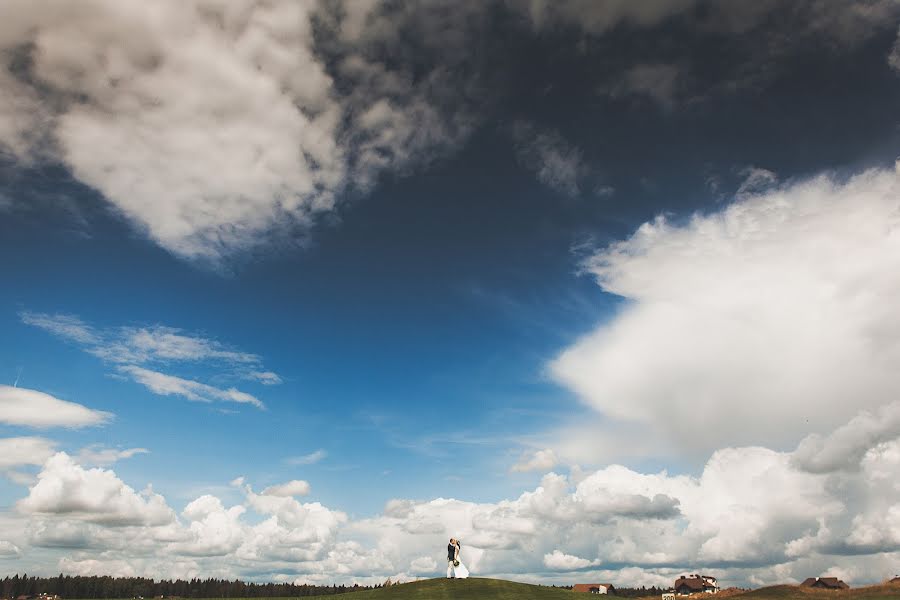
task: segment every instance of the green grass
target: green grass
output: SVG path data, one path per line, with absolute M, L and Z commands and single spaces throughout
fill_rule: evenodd
M 733 597 L 738 600 L 896 600 L 900 599 L 900 585 L 878 585 L 839 591 L 819 590 L 790 585 L 778 585 L 750 591 Z
M 574 593 L 570 590 L 512 582 L 503 580 L 471 577 L 466 579 L 457 579 L 437 578 L 402 584 L 379 589 L 354 592 L 340 596 L 346 600 L 533 600 L 572 600 Z
M 300 598 L 268 598 L 259 600 L 311 600 L 315 598 L 341 600 L 589 600 L 597 596 L 576 593 L 569 590 L 514 582 L 499 579 L 471 578 L 460 580 L 450 580 L 442 577 L 376 589 L 352 592 L 346 594 Z M 900 584 L 863 587 L 840 591 L 817 590 L 791 585 L 777 585 L 740 593 L 723 594 L 721 600 L 900 600 Z M 715 600 L 716 596 L 700 594 L 693 597 L 697 600 Z M 640 599 L 621 599 L 626 600 L 660 600 L 659 595 Z M 614 600 L 617 596 L 610 596 L 608 600 Z M 224 599 L 205 599 L 210 600 L 228 600 Z

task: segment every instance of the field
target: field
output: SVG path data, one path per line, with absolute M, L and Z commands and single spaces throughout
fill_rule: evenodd
M 572 600 L 574 593 L 570 590 L 512 582 L 504 580 L 472 577 L 467 579 L 458 579 L 437 578 L 402 584 L 383 588 L 352 593 L 347 600 L 493 600 Z
M 573 600 L 576 594 L 570 590 L 520 583 L 497 579 L 473 578 L 462 580 L 449 580 L 445 578 L 434 578 L 376 589 L 329 596 L 320 596 L 323 600 L 340 597 L 350 600 Z M 730 590 L 720 595 L 730 600 L 900 600 L 900 584 L 861 587 L 842 591 L 817 590 L 791 585 L 777 585 L 744 592 Z M 659 595 L 627 600 L 660 600 Z M 301 600 L 294 598 L 267 598 L 259 600 Z M 706 595 L 700 594 L 698 600 L 711 600 Z M 587 594 L 578 594 L 578 598 L 586 598 Z M 204 599 L 209 600 L 230 600 L 226 599 Z
M 813 589 L 790 585 L 780 585 L 750 591 L 739 595 L 741 600 L 867 600 L 896 599 L 900 598 L 900 585 L 893 584 L 862 587 L 839 591 L 833 591 Z
M 574 592 L 568 590 L 495 579 L 471 578 L 464 580 L 449 580 L 445 578 L 437 578 L 376 589 L 352 593 L 352 600 L 563 600 L 573 600 Z M 816 590 L 789 585 L 779 585 L 743 592 L 726 594 L 729 600 L 900 600 L 900 585 L 869 586 L 842 591 Z M 642 600 L 660 600 L 659 595 Z M 701 594 L 701 600 L 707 600 L 707 596 Z

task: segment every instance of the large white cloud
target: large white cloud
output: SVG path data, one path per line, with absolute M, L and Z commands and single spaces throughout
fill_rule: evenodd
M 52 0 L 40 2 L 13 2 L 8 8 L 6 25 L 0 33 L 0 45 L 22 49 L 33 43 L 31 79 L 42 84 L 66 108 L 56 113 L 51 126 L 61 156 L 79 179 L 103 192 L 125 215 L 139 223 L 154 239 L 171 250 L 188 256 L 208 255 L 221 248 L 245 242 L 247 236 L 286 215 L 303 220 L 334 205 L 333 192 L 345 169 L 335 137 L 340 113 L 331 96 L 331 80 L 311 52 L 310 3 L 254 3 L 240 6 L 221 2 L 169 2 L 129 6 L 104 0 L 72 5 Z
M 58 453 L 48 459 L 38 477 L 38 482 L 30 488 L 28 496 L 17 503 L 17 509 L 25 513 L 51 516 L 72 515 L 83 518 L 87 522 L 114 525 L 161 525 L 171 522 L 174 516 L 163 497 L 148 490 L 145 494 L 139 494 L 116 477 L 112 471 L 96 468 L 86 470 L 65 453 Z
M 332 210 L 346 187 L 368 188 L 384 168 L 403 168 L 457 142 L 469 131 L 468 120 L 455 108 L 445 110 L 437 97 L 448 72 L 437 69 L 420 80 L 404 62 L 362 58 L 369 45 L 399 44 L 403 22 L 415 24 L 411 14 L 417 11 L 374 2 L 361 16 L 357 3 L 279 2 L 166 1 L 128 6 L 113 0 L 92 0 L 74 5 L 61 0 L 16 0 L 6 3 L 0 41 L 4 57 L 3 94 L 0 98 L 0 147 L 27 162 L 50 154 L 67 166 L 79 180 L 99 190 L 123 214 L 160 245 L 179 255 L 217 260 L 224 254 L 259 242 L 259 232 L 309 225 L 319 213 Z M 442 45 L 445 32 L 465 30 L 449 26 L 427 39 L 428 44 Z M 337 85 L 325 65 L 333 65 L 344 84 Z M 326 47 L 317 50 L 313 20 Z M 390 27 L 365 26 L 371 20 Z
M 765 443 L 788 448 L 809 431 L 827 431 L 845 422 L 862 408 L 878 408 L 900 396 L 900 315 L 894 305 L 900 293 L 900 178 L 897 169 L 874 169 L 842 181 L 823 176 L 742 198 L 718 212 L 695 215 L 684 223 L 672 223 L 662 217 L 641 226 L 630 238 L 601 250 L 585 264 L 603 289 L 626 300 L 616 316 L 563 352 L 551 365 L 553 375 L 608 418 L 647 425 L 647 434 L 672 442 L 678 448 L 701 455 L 723 445 Z
M 112 413 L 90 409 L 80 404 L 63 400 L 42 392 L 23 388 L 0 385 L 0 423 L 38 428 L 57 427 L 65 427 L 76 428 L 95 425 L 101 425 L 107 422 L 113 417 Z

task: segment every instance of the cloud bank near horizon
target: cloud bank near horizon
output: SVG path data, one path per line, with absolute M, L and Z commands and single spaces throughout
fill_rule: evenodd
M 900 551 L 900 525 L 895 508 L 900 494 L 893 477 L 900 467 L 900 405 L 893 403 L 877 414 L 863 413 L 826 437 L 809 436 L 791 453 L 759 447 L 728 447 L 713 452 L 698 476 L 644 473 L 615 464 L 589 473 L 546 473 L 537 487 L 514 498 L 480 503 L 451 498 L 424 500 L 394 499 L 376 516 L 352 519 L 342 511 L 296 497 L 311 494 L 309 482 L 296 480 L 269 487 L 257 494 L 242 476 L 231 483 L 244 499 L 231 507 L 210 493 L 193 499 L 180 512 L 150 486 L 139 493 L 109 468 L 87 468 L 62 451 L 47 457 L 27 494 L 16 503 L 17 517 L 8 519 L 3 541 L 16 549 L 31 571 L 164 577 L 222 576 L 318 583 L 334 581 L 376 583 L 388 576 L 404 579 L 436 575 L 444 539 L 451 535 L 464 540 L 466 559 L 473 573 L 555 583 L 593 577 L 613 578 L 621 585 L 667 585 L 681 570 L 701 568 L 711 570 L 728 584 L 754 585 L 799 580 L 811 574 L 834 572 L 855 583 L 879 581 Z M 40 443 L 33 449 L 47 453 Z

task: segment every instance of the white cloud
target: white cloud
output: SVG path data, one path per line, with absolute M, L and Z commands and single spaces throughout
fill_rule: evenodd
M 38 481 L 29 491 L 28 496 L 16 503 L 16 508 L 23 513 L 41 515 L 56 516 L 75 515 L 88 522 L 110 525 L 162 525 L 172 522 L 174 515 L 162 496 L 149 491 L 142 496 L 125 484 L 111 471 L 98 468 L 84 469 L 65 453 L 60 452 L 48 459 L 38 477 Z
M 552 553 L 545 554 L 543 558 L 543 564 L 549 569 L 560 571 L 572 571 L 598 565 L 601 562 L 597 560 L 589 560 L 564 553 L 555 549 Z
M 27 465 L 42 465 L 55 451 L 56 442 L 45 438 L 37 437 L 15 437 L 11 438 L 0 438 L 0 472 L 13 467 Z
M 695 216 L 681 225 L 661 218 L 641 226 L 630 238 L 601 250 L 585 264 L 603 289 L 627 300 L 616 317 L 563 352 L 550 366 L 553 376 L 609 419 L 646 425 L 647 433 L 696 455 L 727 445 L 764 443 L 784 447 L 798 442 L 808 431 L 825 431 L 846 422 L 858 409 L 878 407 L 896 399 L 900 389 L 895 373 L 900 362 L 900 318 L 892 300 L 900 296 L 900 173 L 876 168 L 841 182 L 822 176 L 740 199 L 718 213 Z
M 263 403 L 253 395 L 241 391 L 234 388 L 223 389 L 199 382 L 174 376 L 132 365 L 119 367 L 120 371 L 128 374 L 137 382 L 143 385 L 153 392 L 160 395 L 178 395 L 193 401 L 203 402 L 224 401 L 252 404 L 258 408 L 264 408 Z
M 311 465 L 319 462 L 327 456 L 327 452 L 322 449 L 318 449 L 309 454 L 286 458 L 285 463 L 292 465 Z
M 900 72 L 900 28 L 898 28 L 897 38 L 888 57 L 888 62 L 891 67 L 896 71 Z
M 80 404 L 59 399 L 42 392 L 23 388 L 0 385 L 0 423 L 38 428 L 59 427 L 77 428 L 105 424 L 114 417 L 111 413 L 90 409 Z
M 189 526 L 189 540 L 177 544 L 177 550 L 180 554 L 202 556 L 222 556 L 235 551 L 240 545 L 245 532 L 239 518 L 247 510 L 241 506 L 236 506 L 226 509 L 219 499 L 213 496 L 205 495 L 188 504 L 183 513 L 191 522 Z
M 882 407 L 875 413 L 863 412 L 825 437 L 816 434 L 812 434 L 803 439 L 794 454 L 794 459 L 797 466 L 805 470 L 816 473 L 826 473 L 842 469 L 849 470 L 859 469 L 862 460 L 872 448 L 900 437 L 900 401 Z
M 552 449 L 543 449 L 528 453 L 524 453 L 518 462 L 511 467 L 511 472 L 548 471 L 558 464 L 558 459 L 555 453 Z
M 281 384 L 281 378 L 274 372 L 257 370 L 262 367 L 262 359 L 255 354 L 237 351 L 213 339 L 185 334 L 179 329 L 161 326 L 95 329 L 72 315 L 55 315 L 24 312 L 19 315 L 25 323 L 39 327 L 64 339 L 78 343 L 87 352 L 107 362 L 116 364 L 119 372 L 126 374 L 155 393 L 163 395 L 179 395 L 194 401 L 210 402 L 216 400 L 251 404 L 263 409 L 263 403 L 255 396 L 232 387 L 226 389 L 146 368 L 140 365 L 173 363 L 208 364 L 227 367 L 230 371 L 229 375 L 240 379 L 256 381 L 265 385 Z
M 432 556 L 422 556 L 417 558 L 416 558 L 410 562 L 409 571 L 416 574 L 431 575 L 438 571 L 437 561 Z
M 260 494 L 264 495 L 284 497 L 305 496 L 310 493 L 310 486 L 308 482 L 301 480 L 293 480 L 283 484 L 271 486 L 264 489 Z
M 56 442 L 45 438 L 29 437 L 0 438 L 0 473 L 14 484 L 25 486 L 32 485 L 35 479 L 34 474 L 17 469 L 21 467 L 42 465 L 51 456 L 55 453 Z
M 105 560 L 87 559 L 79 560 L 68 557 L 62 557 L 59 562 L 59 566 L 62 572 L 76 576 L 100 576 L 123 577 L 133 577 L 136 573 L 135 569 L 129 561 L 119 560 Z
M 574 197 L 580 193 L 579 181 L 587 174 L 587 168 L 584 164 L 581 151 L 569 143 L 555 130 L 540 130 L 530 123 L 520 121 L 514 124 L 512 133 L 519 162 L 527 169 L 534 172 L 538 180 L 543 184 L 562 194 Z
M 126 355 L 130 357 L 127 362 L 168 361 L 204 361 L 211 360 L 232 363 L 245 363 L 256 364 L 261 361 L 257 355 L 227 349 L 217 341 L 199 337 L 185 335 L 178 329 L 160 326 L 146 328 L 123 328 L 120 334 L 120 341 L 115 344 L 114 350 L 118 351 L 120 345 L 125 347 Z M 108 357 L 111 361 L 117 359 L 112 351 Z
M 16 545 L 11 542 L 4 540 L 0 540 L 0 558 L 16 557 L 20 555 L 21 551 Z
M 277 385 L 282 383 L 281 377 L 275 373 L 270 371 L 252 371 L 247 374 L 247 378 L 257 381 L 265 385 Z
M 92 328 L 77 317 L 71 315 L 59 314 L 53 315 L 25 311 L 20 314 L 22 322 L 43 329 L 60 337 L 86 345 L 94 345 L 99 343 L 99 338 Z
M 74 6 L 59 0 L 23 0 L 6 3 L 6 24 L 0 31 L 0 47 L 8 62 L 24 55 L 25 73 L 4 76 L 0 116 L 0 144 L 23 161 L 40 154 L 51 154 L 84 183 L 100 191 L 122 215 L 161 246 L 180 256 L 213 260 L 266 239 L 259 233 L 293 227 L 307 230 L 320 214 L 333 210 L 346 188 L 371 186 L 383 169 L 401 170 L 455 146 L 472 128 L 462 108 L 465 86 L 456 86 L 456 107 L 445 101 L 453 68 L 437 67 L 430 73 L 417 73 L 402 46 L 409 37 L 436 48 L 452 46 L 455 34 L 465 32 L 463 16 L 454 16 L 433 31 L 419 31 L 419 12 L 433 9 L 374 3 L 361 19 L 355 3 L 250 2 L 241 4 L 168 1 L 126 7 L 114 0 L 95 0 Z M 373 58 L 386 43 L 395 48 L 390 63 Z
M 98 1 L 74 8 L 52 0 L 44 2 L 13 2 L 7 13 L 11 21 L 0 42 L 5 47 L 34 43 L 33 76 L 60 99 L 75 93 L 83 99 L 76 104 L 64 103 L 50 123 L 60 156 L 80 180 L 100 190 L 119 210 L 170 251 L 189 256 L 211 256 L 224 247 L 248 243 L 247 237 L 273 223 L 281 214 L 303 222 L 334 204 L 333 191 L 346 172 L 336 140 L 339 111 L 332 97 L 331 79 L 311 52 L 310 6 L 292 3 L 257 4 L 240 7 L 194 3 L 164 2 L 152 6 L 124 7 L 115 2 Z
M 36 477 L 31 473 L 19 470 L 11 469 L 3 472 L 3 476 L 16 485 L 25 486 L 30 486 L 36 481 Z
M 37 313 L 24 311 L 19 315 L 24 323 L 38 327 L 64 339 L 78 343 L 88 352 L 109 362 L 131 364 L 185 362 L 190 363 L 208 362 L 225 364 L 235 368 L 244 367 L 248 369 L 244 376 L 249 379 L 254 379 L 266 384 L 276 384 L 281 382 L 280 376 L 270 371 L 258 370 L 263 364 L 259 355 L 235 350 L 214 339 L 186 334 L 180 329 L 158 325 L 147 327 L 127 327 L 96 329 L 74 315 Z
M 121 460 L 133 457 L 138 454 L 145 454 L 150 452 L 145 448 L 118 449 L 105 447 L 101 444 L 93 444 L 80 450 L 75 458 L 78 463 L 83 466 L 104 466 L 113 464 Z
M 763 193 L 773 188 L 778 183 L 778 178 L 776 174 L 766 169 L 751 166 L 740 171 L 740 175 L 744 177 L 736 192 L 736 197 L 740 199 Z

